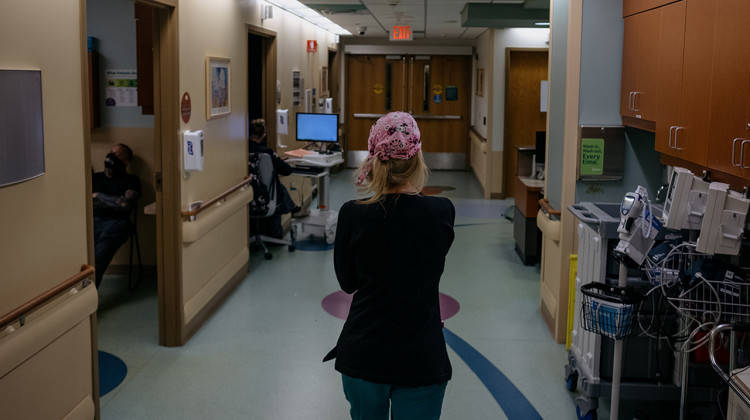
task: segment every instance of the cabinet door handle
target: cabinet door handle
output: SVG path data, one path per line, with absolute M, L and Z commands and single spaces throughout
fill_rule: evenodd
M 739 166 L 744 169 L 750 169 L 750 166 L 746 166 L 743 164 L 744 160 L 744 152 L 745 148 L 744 148 L 746 143 L 750 143 L 750 140 L 744 139 L 746 140 L 743 140 L 740 147 L 741 149 L 740 157 Z
M 634 92 L 631 91 L 629 94 L 629 103 L 628 107 L 630 111 L 634 111 Z
M 670 126 L 669 135 L 669 144 L 668 142 L 669 147 L 674 149 L 675 147 L 673 144 L 672 139 L 673 141 L 673 131 L 678 127 L 676 126 Z
M 633 111 L 637 112 L 638 110 L 639 112 L 638 106 L 637 99 L 640 92 L 633 92 Z
M 737 163 L 735 158 L 736 154 L 735 153 L 736 147 L 736 143 L 741 140 L 743 139 L 739 138 L 735 138 L 733 141 L 731 162 L 732 166 L 737 167 L 741 167 L 742 151 L 742 144 L 744 144 L 744 141 L 741 145 L 741 150 L 740 163 Z
M 684 127 L 675 127 L 674 138 L 674 149 L 677 150 L 684 150 L 683 148 L 679 147 L 678 146 L 678 134 L 680 130 L 684 130 Z

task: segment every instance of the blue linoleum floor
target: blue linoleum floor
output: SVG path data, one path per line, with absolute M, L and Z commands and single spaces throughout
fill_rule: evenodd
M 348 419 L 348 406 L 341 389 L 341 380 L 332 363 L 321 363 L 321 359 L 334 344 L 344 322 L 326 312 L 320 302 L 338 289 L 332 266 L 332 249 L 320 251 L 300 249 L 290 254 L 285 247 L 275 247 L 273 260 L 264 260 L 261 252 L 251 252 L 249 276 L 186 345 L 178 349 L 158 346 L 156 283 L 145 281 L 135 293 L 129 293 L 125 279 L 107 275 L 100 290 L 100 308 L 98 318 L 100 349 L 120 357 L 128 367 L 126 380 L 101 399 L 102 419 Z M 448 348 L 455 374 L 447 389 L 442 419 L 472 420 L 508 418 L 506 412 L 516 413 L 513 418 L 576 419 L 574 394 L 566 390 L 563 377 L 566 353 L 564 344 L 555 344 L 539 312 L 539 266 L 524 266 L 514 251 L 513 224 L 502 215 L 512 201 L 482 199 L 481 189 L 471 172 L 434 171 L 427 185 L 448 186 L 441 194 L 452 199 L 457 209 L 456 238 L 449 255 L 440 291 L 458 301 L 461 309 L 445 323 L 448 331 L 472 350 L 454 344 Z M 345 201 L 356 197 L 350 169 L 331 175 L 331 208 L 338 209 Z M 499 372 L 507 379 L 502 387 L 486 383 L 487 376 Z M 508 406 L 518 403 L 518 394 L 527 400 L 524 411 L 508 411 Z M 482 358 L 479 373 L 471 369 Z M 603 408 L 599 418 L 607 418 Z

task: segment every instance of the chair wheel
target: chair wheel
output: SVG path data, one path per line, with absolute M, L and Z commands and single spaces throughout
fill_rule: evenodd
M 294 252 L 296 250 L 296 246 L 294 245 L 289 245 L 288 248 L 289 252 Z
M 268 252 L 264 254 L 264 258 L 267 260 L 271 260 L 273 257 L 273 255 L 269 252 Z

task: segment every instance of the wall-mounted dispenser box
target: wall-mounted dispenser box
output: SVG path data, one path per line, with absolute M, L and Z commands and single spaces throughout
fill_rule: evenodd
M 196 171 L 194 170 L 202 171 L 204 163 L 203 150 L 203 144 L 204 134 L 202 130 L 192 131 L 184 131 L 183 138 L 183 145 L 184 167 L 184 171 Z
M 624 126 L 592 126 L 580 125 L 579 129 L 578 146 L 578 166 L 577 170 L 578 180 L 586 180 L 613 181 L 622 179 L 624 174 L 625 138 Z

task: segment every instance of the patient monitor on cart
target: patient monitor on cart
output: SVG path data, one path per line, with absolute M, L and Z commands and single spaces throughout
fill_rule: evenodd
M 635 192 L 629 192 L 625 196 L 620 207 L 620 223 L 617 230 L 620 239 L 613 253 L 615 258 L 621 261 L 630 261 L 639 266 L 643 263 L 650 250 L 661 227 L 661 223 L 658 218 L 654 217 L 646 189 L 639 185 Z

